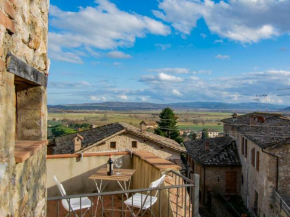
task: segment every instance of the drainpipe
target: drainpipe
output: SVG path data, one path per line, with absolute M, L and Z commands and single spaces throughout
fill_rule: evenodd
M 276 171 L 277 169 L 276 176 L 276 190 L 275 188 L 276 192 L 278 192 L 278 188 L 279 174 L 279 157 L 271 153 L 264 151 L 264 149 L 262 149 L 262 152 L 267 154 L 276 158 L 276 163 L 277 161 L 276 166 Z

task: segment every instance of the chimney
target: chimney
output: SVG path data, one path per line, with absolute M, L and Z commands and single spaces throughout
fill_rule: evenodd
M 209 141 L 206 141 L 205 144 L 205 151 L 209 151 L 210 147 L 210 145 Z
M 72 142 L 73 140 L 74 148 L 74 152 L 79 151 L 81 149 L 82 145 L 82 140 L 84 139 L 81 135 L 77 134 L 73 139 Z
M 252 115 L 251 117 L 250 115 L 250 126 L 257 125 L 257 116 L 256 115 Z
M 147 130 L 147 123 L 146 125 L 145 121 L 142 121 L 140 124 L 140 131 L 142 132 L 146 132 Z

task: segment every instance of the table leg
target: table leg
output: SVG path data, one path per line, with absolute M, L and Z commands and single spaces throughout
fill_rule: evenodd
M 100 180 L 100 182 L 99 186 L 97 180 L 94 180 L 97 190 L 98 194 L 99 193 L 103 192 L 104 189 L 108 183 L 108 180 L 103 186 L 103 180 Z M 95 216 L 96 217 L 99 200 L 101 199 L 101 196 L 98 196 L 96 205 Z M 102 209 L 104 209 L 103 202 L 102 204 Z
M 131 180 L 130 178 L 127 185 L 126 181 L 124 181 L 124 185 L 123 187 L 120 181 L 117 181 L 117 182 L 123 191 L 125 191 L 129 189 L 130 187 Z M 125 193 L 125 194 L 128 200 L 128 193 Z

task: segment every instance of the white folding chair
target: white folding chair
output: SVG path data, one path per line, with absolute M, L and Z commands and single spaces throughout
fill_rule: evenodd
M 87 209 L 86 210 L 82 216 L 83 217 L 93 204 L 89 198 L 87 197 L 82 197 L 81 199 L 77 198 L 66 199 L 62 199 L 62 204 L 65 209 L 69 212 L 66 216 L 68 216 L 71 210 L 75 215 L 77 217 L 79 217 L 78 216 L 75 211 L 83 209 Z M 55 175 L 54 176 L 54 180 L 62 196 L 66 196 L 66 192 L 63 186 L 57 179 Z
M 141 216 L 143 216 L 149 208 L 153 206 L 156 202 L 158 198 L 157 197 L 157 196 L 159 192 L 157 189 L 156 192 L 154 196 L 151 196 L 150 191 L 146 191 L 148 192 L 146 194 L 142 194 L 138 193 L 134 194 L 133 196 L 129 198 L 124 202 L 126 206 L 126 211 L 128 208 L 131 212 L 133 216 L 138 216 L 141 212 Z M 155 181 L 150 184 L 149 188 L 155 188 L 160 186 L 163 182 L 165 178 L 165 173 L 162 177 Z M 134 215 L 133 209 L 135 208 L 139 208 L 139 210 L 136 215 L 135 213 Z M 151 214 L 155 217 L 155 216 L 150 208 L 150 210 Z

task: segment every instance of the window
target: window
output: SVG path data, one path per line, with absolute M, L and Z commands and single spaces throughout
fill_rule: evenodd
M 241 142 L 241 151 L 242 155 L 244 155 L 246 159 L 247 157 L 247 151 L 248 147 L 247 143 L 248 145 L 247 138 L 246 140 L 243 136 Z
M 244 182 L 244 177 L 245 176 L 241 175 L 241 183 L 243 186 Z
M 259 151 L 256 151 L 255 165 L 256 170 L 259 171 Z
M 116 142 L 110 142 L 110 148 L 112 149 L 116 149 Z
M 256 157 L 255 152 L 255 148 L 252 148 L 251 153 L 251 163 L 254 168 L 255 166 L 256 158 L 255 160 Z
M 132 148 L 137 148 L 137 141 L 132 141 Z
M 247 141 L 249 140 L 245 139 L 244 138 L 245 146 L 244 144 L 245 147 L 245 151 L 244 149 L 246 159 L 247 157 L 248 143 Z
M 243 156 L 244 154 L 244 137 L 242 137 L 241 144 L 241 152 Z

